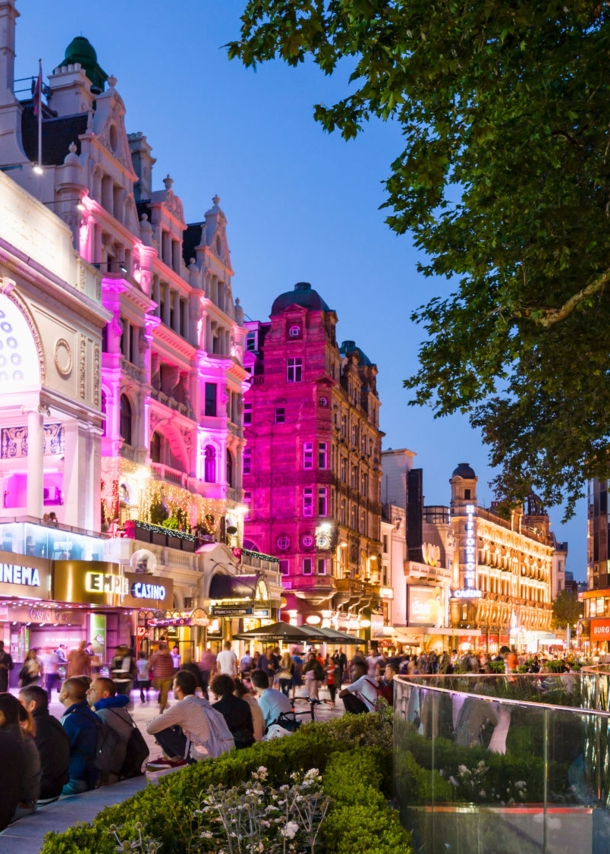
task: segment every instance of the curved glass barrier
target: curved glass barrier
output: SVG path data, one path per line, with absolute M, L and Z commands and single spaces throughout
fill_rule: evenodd
M 609 675 L 593 672 L 561 674 L 460 675 L 399 677 L 395 678 L 394 775 L 395 800 L 405 826 L 413 832 L 413 850 L 422 854 L 598 854 L 610 852 L 610 714 L 607 710 Z

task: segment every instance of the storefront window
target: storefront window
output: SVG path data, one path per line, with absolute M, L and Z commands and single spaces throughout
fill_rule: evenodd
M 50 527 L 28 523 L 13 522 L 0 525 L 0 550 L 17 554 L 60 560 L 104 560 L 103 541 L 97 538 Z

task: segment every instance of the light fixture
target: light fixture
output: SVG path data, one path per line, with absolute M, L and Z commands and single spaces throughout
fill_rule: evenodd
M 86 209 L 82 201 L 79 201 L 76 206 L 77 210 L 81 211 L 85 211 Z
M 321 617 L 317 615 L 311 615 L 306 618 L 306 623 L 309 625 L 316 625 L 320 624 L 321 620 Z
M 35 165 L 33 168 L 34 173 L 38 175 L 42 175 L 43 174 L 43 170 L 41 166 L 39 165 Z

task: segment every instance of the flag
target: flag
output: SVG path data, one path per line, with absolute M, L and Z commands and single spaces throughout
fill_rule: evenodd
M 39 73 L 33 88 L 33 105 L 34 115 L 38 116 L 42 108 L 42 65 L 40 60 L 39 63 Z

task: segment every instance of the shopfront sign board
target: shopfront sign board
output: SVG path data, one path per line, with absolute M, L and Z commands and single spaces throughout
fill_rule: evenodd
M 31 597 L 37 599 L 49 599 L 51 592 L 51 563 L 46 559 L 0 551 L 0 595 L 26 598 Z
M 165 577 L 140 573 L 125 573 L 126 585 L 128 591 L 123 600 L 123 605 L 143 609 L 149 608 L 153 610 L 165 610 L 173 608 L 173 579 Z
M 610 619 L 606 618 L 607 619 L 591 619 L 590 628 L 591 626 L 591 640 L 600 641 L 610 641 Z

